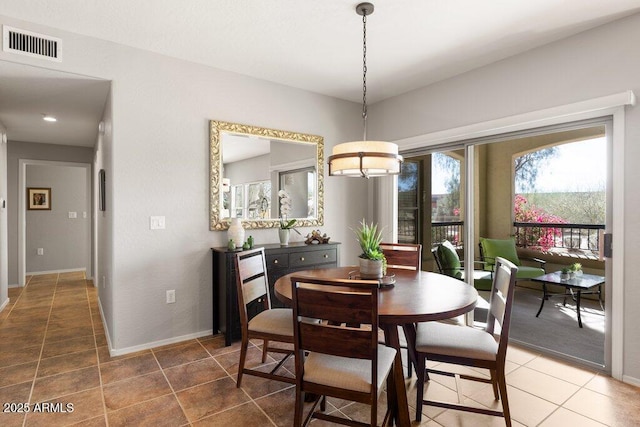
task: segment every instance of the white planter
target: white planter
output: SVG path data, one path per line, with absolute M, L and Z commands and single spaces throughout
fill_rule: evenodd
M 280 229 L 278 230 L 279 234 L 280 245 L 283 246 L 287 246 L 289 242 L 290 234 L 290 229 Z
M 563 280 L 568 280 L 570 277 L 569 273 L 561 273 L 560 275 L 560 279 Z
M 245 239 L 245 231 L 239 218 L 233 218 L 229 227 L 227 231 L 227 235 L 228 239 L 233 239 L 234 245 L 235 243 L 236 248 L 240 248 L 243 246 Z
M 383 277 L 383 269 L 382 260 L 372 260 L 361 258 L 359 258 L 360 268 L 360 277 L 363 279 L 379 279 Z

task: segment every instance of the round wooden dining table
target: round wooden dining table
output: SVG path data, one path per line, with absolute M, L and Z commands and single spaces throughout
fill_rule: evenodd
M 387 273 L 395 275 L 395 282 L 392 286 L 380 288 L 379 295 L 378 311 L 380 327 L 384 330 L 386 344 L 398 350 L 393 377 L 390 400 L 396 401 L 394 418 L 399 426 L 410 426 L 407 398 L 401 359 L 398 326 L 409 326 L 404 329 L 411 331 L 415 323 L 448 319 L 470 312 L 476 305 L 478 294 L 474 287 L 449 276 L 431 272 L 396 269 L 389 269 Z M 274 286 L 275 296 L 285 304 L 290 305 L 292 296 L 291 277 L 309 277 L 327 279 L 347 279 L 356 275 L 359 267 L 344 267 L 298 271 L 278 278 Z M 415 335 L 406 337 L 410 343 L 415 339 Z

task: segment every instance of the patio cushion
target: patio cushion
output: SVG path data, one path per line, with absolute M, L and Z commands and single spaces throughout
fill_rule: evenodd
M 437 255 L 442 265 L 443 271 L 444 274 L 460 279 L 462 278 L 463 273 L 461 269 L 461 263 L 458 255 L 456 251 L 454 246 L 447 240 L 446 240 L 437 246 Z
M 495 257 L 503 257 L 517 266 L 521 266 L 517 253 L 514 239 L 494 239 L 480 238 L 480 244 L 482 248 L 484 260 L 487 264 L 486 270 L 492 270 L 495 263 Z
M 529 279 L 537 277 L 545 274 L 545 270 L 539 267 L 527 266 L 522 265 L 518 266 L 518 270 L 516 276 L 517 280 L 524 279 Z
M 492 273 L 490 272 L 482 271 L 487 274 L 485 275 L 487 276 L 479 277 L 475 278 L 477 270 L 474 270 L 474 287 L 478 290 L 486 291 L 490 291 L 492 287 L 493 280 L 492 277 Z

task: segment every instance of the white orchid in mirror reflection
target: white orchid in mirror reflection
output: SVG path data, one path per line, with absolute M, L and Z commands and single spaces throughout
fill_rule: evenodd
M 287 218 L 291 211 L 292 207 L 292 200 L 288 192 L 284 190 L 280 190 L 278 193 L 280 200 L 280 229 L 291 229 L 297 233 L 300 234 L 300 233 L 297 229 L 293 228 L 297 220 L 293 219 L 287 220 Z

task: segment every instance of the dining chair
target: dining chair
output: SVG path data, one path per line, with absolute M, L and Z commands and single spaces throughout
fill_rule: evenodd
M 388 269 L 397 269 L 421 271 L 422 249 L 422 244 L 383 243 L 379 245 L 385 256 Z M 415 358 L 409 342 L 412 342 L 412 337 L 415 333 L 415 325 L 403 325 L 402 327 L 406 342 L 401 344 L 401 348 L 407 349 L 408 364 L 407 369 L 407 376 L 409 379 L 412 375 L 412 367 L 416 366 Z
M 306 425 L 314 418 L 350 426 L 378 426 L 378 399 L 383 389 L 383 385 L 394 365 L 396 350 L 378 343 L 378 282 L 363 280 L 319 279 L 291 276 L 296 376 L 296 396 L 294 418 L 294 427 Z M 326 396 L 370 405 L 370 424 L 326 413 Z M 316 399 L 303 423 L 304 394 L 316 395 Z M 390 423 L 393 398 L 388 398 L 388 405 L 382 425 Z M 318 323 L 307 322 L 304 318 L 315 318 L 324 320 Z M 315 410 L 320 402 L 320 411 Z
M 418 272 L 421 268 L 422 244 L 416 244 L 384 243 L 383 241 L 379 246 L 386 258 L 387 268 L 395 269 L 418 270 Z
M 509 261 L 499 257 L 495 261 L 495 268 L 490 298 L 488 320 L 485 328 L 481 329 L 438 322 L 425 322 L 418 325 L 416 340 L 417 374 L 416 420 L 421 421 L 423 404 L 445 408 L 504 417 L 507 426 L 511 426 L 505 375 L 505 363 L 517 267 Z M 459 379 L 473 380 L 492 384 L 495 399 L 502 401 L 502 411 L 462 405 Z M 429 372 L 455 377 L 459 400 L 458 404 L 431 400 L 424 400 L 424 384 Z M 426 359 L 435 362 L 440 362 L 489 369 L 490 378 L 471 375 L 456 374 L 426 367 Z M 494 338 L 495 333 L 499 333 L 499 339 Z M 495 328 L 496 322 L 499 326 L 499 332 Z
M 269 346 L 269 342 L 273 341 L 283 343 L 293 344 L 293 333 L 292 310 L 288 308 L 272 308 L 267 275 L 264 248 L 260 248 L 236 253 L 235 259 L 237 291 L 242 337 L 240 356 L 237 378 L 237 388 L 241 386 L 243 374 L 247 374 L 294 384 L 296 379 L 287 376 L 275 374 L 293 353 L 293 349 L 289 349 Z M 263 340 L 262 363 L 267 361 L 268 352 L 281 353 L 285 355 L 269 373 L 245 367 L 248 348 L 250 339 Z

